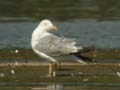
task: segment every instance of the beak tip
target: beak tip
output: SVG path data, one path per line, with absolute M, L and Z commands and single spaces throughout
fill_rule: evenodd
M 55 26 L 52 27 L 53 30 L 57 30 L 57 27 Z

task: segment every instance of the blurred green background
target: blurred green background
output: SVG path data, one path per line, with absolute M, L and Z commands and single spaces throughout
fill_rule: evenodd
M 55 20 L 63 20 L 75 18 L 97 18 L 98 20 L 113 19 L 111 20 L 119 19 L 120 15 L 120 0 L 0 0 L 0 17 L 25 17 L 40 20 L 44 18 L 47 18 Z

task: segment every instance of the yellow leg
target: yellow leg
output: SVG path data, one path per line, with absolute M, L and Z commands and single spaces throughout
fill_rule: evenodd
M 54 63 L 50 63 L 49 66 L 49 72 L 48 76 L 51 77 L 55 77 L 56 75 L 56 70 L 59 69 L 60 69 L 60 62 L 52 62 Z
M 54 70 L 59 69 L 60 69 L 60 62 L 54 62 L 53 64 Z
M 50 63 L 49 66 L 49 72 L 48 76 L 51 77 L 55 77 L 56 75 L 56 63 Z
M 51 62 L 49 65 L 48 77 L 52 77 L 53 68 Z

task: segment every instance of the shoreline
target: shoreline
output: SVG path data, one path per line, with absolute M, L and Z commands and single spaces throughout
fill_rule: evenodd
M 41 58 L 37 55 L 34 53 L 32 49 L 0 49 L 0 58 L 1 62 L 3 60 L 41 60 Z M 83 53 L 79 53 L 82 55 L 90 58 L 97 59 L 120 59 L 120 49 L 97 49 L 95 50 Z
M 16 66 L 14 67 L 21 66 L 42 66 L 40 67 L 45 66 L 47 67 L 52 63 L 48 62 L 26 62 L 28 63 L 24 62 L 9 62 L 5 63 L 0 63 L 0 67 L 3 66 Z M 108 65 L 109 67 L 109 65 L 113 66 L 116 65 L 120 66 L 120 62 L 118 63 L 95 63 L 97 62 L 91 63 L 93 62 L 86 64 L 88 65 L 86 65 L 76 62 L 72 61 L 74 62 L 68 62 L 70 61 L 66 62 L 62 62 L 61 61 L 60 66 L 94 66 L 101 65 L 105 66 Z

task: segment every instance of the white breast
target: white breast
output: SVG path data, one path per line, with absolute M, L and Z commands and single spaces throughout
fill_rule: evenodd
M 44 32 L 39 30 L 35 30 L 32 35 L 32 37 L 31 44 L 33 48 L 38 42 L 39 44 L 40 39 L 50 34 L 48 32 Z

